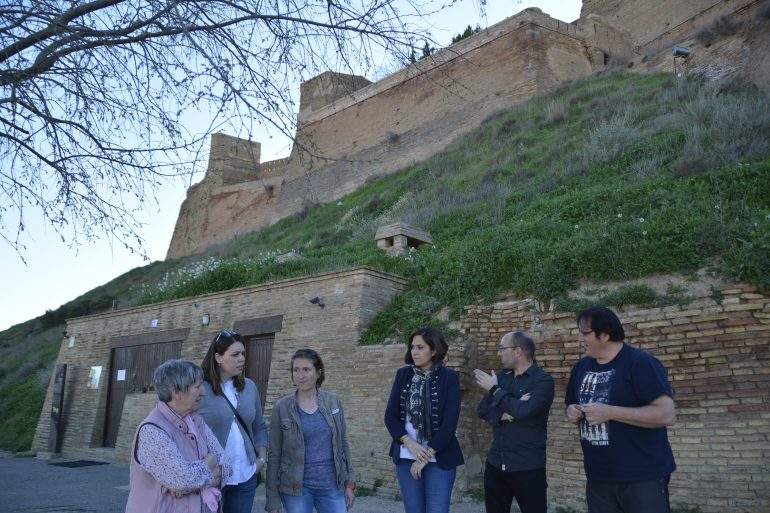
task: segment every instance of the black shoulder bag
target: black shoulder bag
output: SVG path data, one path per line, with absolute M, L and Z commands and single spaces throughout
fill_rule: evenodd
M 233 412 L 236 418 L 246 434 L 250 441 L 255 453 L 256 458 L 259 458 L 259 454 L 255 445 L 251 434 L 251 430 L 246 426 L 245 422 L 232 404 L 224 393 L 222 393 L 222 397 L 226 402 Z M 257 474 L 257 487 L 262 481 L 262 476 L 260 470 Z

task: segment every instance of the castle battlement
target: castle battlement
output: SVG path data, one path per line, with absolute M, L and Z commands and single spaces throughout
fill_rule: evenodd
M 579 35 L 577 26 L 551 17 L 537 8 L 529 8 L 519 13 L 433 54 L 429 57 L 409 65 L 377 82 L 365 85 L 358 89 L 348 91 L 345 95 L 323 107 L 306 114 L 301 114 L 298 119 L 300 124 L 311 124 L 401 85 L 413 77 L 426 74 L 446 65 L 454 60 L 464 58 L 468 53 L 479 49 L 509 32 L 531 23 L 543 29 L 553 30 L 577 39 Z M 319 77 L 325 77 L 332 72 L 326 72 Z

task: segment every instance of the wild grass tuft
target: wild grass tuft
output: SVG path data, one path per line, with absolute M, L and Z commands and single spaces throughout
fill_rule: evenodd
M 563 98 L 558 97 L 550 100 L 545 107 L 545 118 L 548 123 L 559 123 L 565 120 L 568 114 L 568 107 Z
M 629 112 L 621 112 L 604 121 L 599 123 L 590 129 L 588 137 L 582 150 L 581 155 L 584 165 L 588 166 L 610 162 L 622 154 L 624 150 L 639 139 L 643 135 L 638 132 L 638 128 L 631 118 Z

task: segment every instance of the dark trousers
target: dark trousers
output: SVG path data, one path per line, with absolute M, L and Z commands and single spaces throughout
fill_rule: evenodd
M 522 513 L 547 513 L 547 485 L 545 468 L 523 471 L 503 471 L 488 463 L 485 468 L 484 477 L 485 503 L 486 513 L 510 513 L 513 499 L 515 498 Z
M 668 487 L 670 476 L 663 478 L 643 481 L 623 482 L 617 482 L 588 480 L 586 486 L 586 496 L 589 513 L 670 513 L 670 508 Z

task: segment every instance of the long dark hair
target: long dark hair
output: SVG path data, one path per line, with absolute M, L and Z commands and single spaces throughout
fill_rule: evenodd
M 239 333 L 226 331 L 220 331 L 213 339 L 203 360 L 201 366 L 203 369 L 205 381 L 209 382 L 215 395 L 222 395 L 222 382 L 218 364 L 214 356 L 215 354 L 224 355 L 227 350 L 233 343 L 238 342 L 242 343 L 245 348 L 245 340 Z M 242 391 L 245 385 L 245 379 L 243 375 L 238 375 L 233 377 L 233 383 L 237 391 Z

